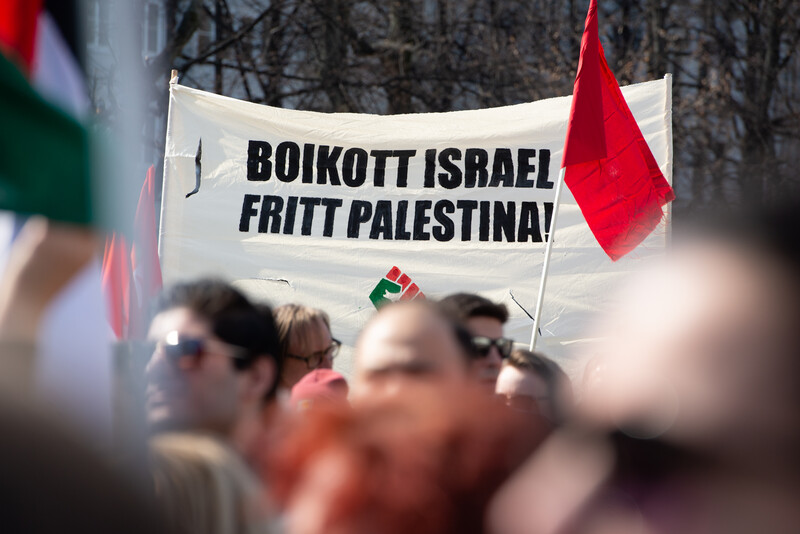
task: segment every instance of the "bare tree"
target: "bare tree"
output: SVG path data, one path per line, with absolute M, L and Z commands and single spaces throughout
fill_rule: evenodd
M 154 84 L 163 84 L 170 67 L 178 68 L 190 85 L 270 105 L 311 110 L 386 113 L 445 111 L 511 104 L 570 93 L 576 72 L 580 38 L 588 1 L 533 0 L 167 0 L 170 11 L 167 47 L 146 66 Z M 610 64 L 622 85 L 674 73 L 675 184 L 678 193 L 677 212 L 716 203 L 771 202 L 799 182 L 794 173 L 799 153 L 800 125 L 797 106 L 800 101 L 800 3 L 795 0 L 600 0 L 601 38 Z M 196 35 L 208 26 L 215 31 L 200 44 Z M 153 111 L 164 114 L 163 105 Z

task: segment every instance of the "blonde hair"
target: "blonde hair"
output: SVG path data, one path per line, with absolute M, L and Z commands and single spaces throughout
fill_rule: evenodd
M 150 441 L 151 463 L 157 501 L 165 515 L 171 531 L 186 534 L 267 534 L 271 532 L 262 489 L 258 481 L 237 454 L 219 439 L 207 435 L 186 433 L 173 433 L 156 436 Z
M 285 357 L 292 342 L 296 342 L 304 352 L 307 348 L 306 344 L 311 331 L 316 328 L 319 321 L 323 322 L 330 333 L 330 320 L 328 314 L 322 310 L 313 308 L 298 304 L 285 304 L 274 309 L 273 314 L 277 329 L 281 350 L 281 356 Z

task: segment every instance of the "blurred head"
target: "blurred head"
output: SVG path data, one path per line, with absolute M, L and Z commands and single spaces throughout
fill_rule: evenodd
M 562 424 L 566 415 L 570 410 L 572 401 L 572 392 L 570 380 L 555 362 L 539 354 L 524 350 L 514 350 L 504 363 L 497 380 L 496 393 L 505 399 L 506 403 L 514 409 L 524 412 L 541 414 L 554 424 Z
M 491 495 L 506 477 L 534 448 L 540 438 L 536 431 L 518 420 L 519 415 L 507 410 L 473 388 L 443 385 L 440 391 L 429 389 L 420 390 L 417 395 L 380 400 L 346 413 L 316 412 L 290 426 L 284 433 L 285 439 L 271 452 L 269 477 L 278 504 L 284 508 L 287 520 L 287 534 L 476 534 L 484 532 L 483 515 Z
M 352 384 L 351 397 L 354 403 L 363 402 L 410 392 L 417 388 L 464 381 L 468 375 L 470 357 L 465 346 L 467 342 L 463 333 L 459 333 L 458 328 L 433 305 L 425 301 L 410 301 L 391 304 L 382 307 L 361 332 L 355 348 L 355 370 Z
M 213 279 L 175 285 L 164 292 L 160 299 L 157 313 L 151 323 L 148 337 L 155 347 L 146 369 L 148 421 L 156 429 L 204 429 L 227 435 L 243 415 L 259 410 L 264 401 L 274 396 L 279 371 L 278 344 L 273 321 L 266 306 L 256 307 L 239 292 L 224 282 Z
M 281 375 L 281 386 L 290 389 L 305 375 L 315 369 L 331 369 L 334 358 L 339 348 L 339 342 L 334 340 L 331 335 L 329 317 L 324 311 L 296 304 L 286 304 L 275 309 L 274 315 L 280 341 L 283 360 L 283 367 Z
M 110 460 L 110 451 L 99 444 L 111 444 L 95 434 L 89 434 L 50 402 L 22 396 L 15 390 L 10 390 L 3 386 L 0 390 L 0 455 L 0 510 L 3 532 L 34 534 L 69 533 L 94 534 L 106 533 L 127 534 L 166 534 L 174 531 L 167 529 L 152 503 L 151 492 L 139 484 L 142 480 Z M 35 358 L 35 350 L 32 344 L 25 357 Z M 4 343 L 3 358 L 9 357 L 9 343 Z M 142 442 L 131 438 L 137 451 L 141 450 Z M 121 458 L 119 447 L 115 449 L 116 459 Z M 134 432 L 127 437 L 140 436 Z
M 775 457 L 780 446 L 798 445 L 797 358 L 799 313 L 798 272 L 768 248 L 735 238 L 712 236 L 687 238 L 664 263 L 646 272 L 623 295 L 620 310 L 602 326 L 608 336 L 601 367 L 582 405 L 586 415 L 603 424 L 622 428 L 628 433 L 646 437 L 657 436 L 717 454 L 756 459 L 755 452 L 759 450 L 767 457 Z
M 330 369 L 316 369 L 307 374 L 292 388 L 290 401 L 293 408 L 303 412 L 319 408 L 328 409 L 345 409 L 349 406 L 347 398 L 349 391 L 348 385 L 343 375 Z
M 607 315 L 600 329 L 606 338 L 588 366 L 583 397 L 574 420 L 583 424 L 580 432 L 568 427 L 557 433 L 497 498 L 492 515 L 494 531 L 500 534 L 564 532 L 794 532 L 800 519 L 800 463 L 797 451 L 800 446 L 800 358 L 800 238 L 800 210 L 794 207 L 692 228 L 686 233 L 676 232 L 670 256 L 641 274 L 621 296 L 618 309 Z
M 156 501 L 163 512 L 171 532 L 191 534 L 253 534 L 267 532 L 268 512 L 264 505 L 262 489 L 254 475 L 234 451 L 219 440 L 207 435 L 168 433 L 153 438 L 150 443 L 151 466 L 155 488 Z
M 493 392 L 503 359 L 509 356 L 513 344 L 511 340 L 503 337 L 503 325 L 508 319 L 508 311 L 504 304 L 496 304 L 489 300 L 476 294 L 458 293 L 442 299 L 439 304 L 447 315 L 464 325 L 471 335 L 478 356 L 471 363 L 471 373 L 488 391 Z

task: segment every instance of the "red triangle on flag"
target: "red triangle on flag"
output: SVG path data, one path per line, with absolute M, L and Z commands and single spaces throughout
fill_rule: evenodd
M 17 63 L 18 68 L 23 67 L 26 73 L 30 72 L 31 65 L 34 55 L 38 18 L 41 8 L 42 0 L 3 0 L 0 4 L 0 48 L 5 55 Z

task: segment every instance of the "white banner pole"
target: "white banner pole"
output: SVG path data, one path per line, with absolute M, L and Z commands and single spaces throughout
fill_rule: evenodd
M 561 191 L 565 175 L 565 168 L 561 167 L 555 192 L 555 196 L 553 212 L 551 218 L 549 235 L 545 253 L 539 291 L 534 315 L 534 319 L 529 350 L 534 352 L 540 321 L 546 284 L 553 244 L 557 218 L 560 202 Z

